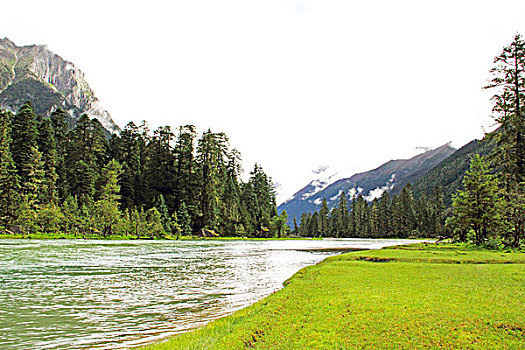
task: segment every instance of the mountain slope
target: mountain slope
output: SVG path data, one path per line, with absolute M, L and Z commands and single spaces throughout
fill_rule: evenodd
M 26 101 L 31 101 L 37 113 L 48 117 L 58 106 L 70 113 L 75 120 L 85 113 L 91 118 L 97 118 L 108 131 L 114 133 L 120 130 L 111 118 L 110 114 L 104 109 L 85 80 L 84 75 L 74 64 L 63 59 L 49 50 L 46 46 L 17 46 L 8 39 L 0 39 L 0 109 L 7 109 L 15 111 Z
M 369 201 L 380 197 L 383 192 L 387 191 L 395 193 L 403 188 L 406 183 L 415 181 L 424 175 L 442 161 L 451 155 L 455 150 L 449 143 L 440 147 L 418 155 L 410 159 L 392 160 L 375 169 L 338 180 L 332 183 L 315 180 L 300 190 L 290 199 L 279 206 L 279 212 L 286 210 L 289 218 L 289 222 L 293 222 L 293 216 L 299 219 L 302 213 L 315 211 L 319 209 L 323 198 L 327 198 L 329 208 L 336 206 L 340 193 L 345 192 L 350 200 L 354 195 L 361 194 Z
M 428 194 L 437 186 L 441 186 L 443 192 L 445 204 L 450 205 L 452 196 L 461 186 L 462 180 L 470 165 L 470 159 L 475 153 L 485 156 L 491 153 L 493 147 L 489 142 L 485 141 L 473 140 L 456 151 L 449 157 L 445 159 L 426 174 L 413 182 L 413 191 L 415 196 L 419 196 L 423 193 Z

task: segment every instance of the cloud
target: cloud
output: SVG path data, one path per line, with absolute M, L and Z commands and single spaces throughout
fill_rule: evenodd
M 293 9 L 298 13 L 303 14 L 301 13 L 306 13 L 309 9 L 309 1 L 307 0 L 287 0 L 288 4 L 290 4 Z

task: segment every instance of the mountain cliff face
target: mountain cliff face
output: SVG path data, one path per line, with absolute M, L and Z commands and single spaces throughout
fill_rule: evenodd
M 349 202 L 355 196 L 361 194 L 367 201 L 371 201 L 381 196 L 383 192 L 387 191 L 394 194 L 401 190 L 409 182 L 414 182 L 427 173 L 437 165 L 452 154 L 455 150 L 449 143 L 438 148 L 426 152 L 409 159 L 395 160 L 390 161 L 373 170 L 356 174 L 348 178 L 343 178 L 334 182 L 329 180 L 314 180 L 300 190 L 290 199 L 278 206 L 279 213 L 286 209 L 289 219 L 289 223 L 293 223 L 293 217 L 299 220 L 302 213 L 315 211 L 320 208 L 323 198 L 327 200 L 329 208 L 336 206 L 340 195 L 344 192 L 348 197 Z
M 85 113 L 91 118 L 97 118 L 108 131 L 114 133 L 120 130 L 111 118 L 110 114 L 103 108 L 84 78 L 84 74 L 72 63 L 63 59 L 49 50 L 46 46 L 39 46 L 35 45 L 18 47 L 8 39 L 0 39 L 0 108 L 15 111 L 25 102 L 31 101 L 37 113 L 48 117 L 58 106 L 69 113 L 75 120 Z

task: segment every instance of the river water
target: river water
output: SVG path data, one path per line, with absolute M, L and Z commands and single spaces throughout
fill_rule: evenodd
M 234 241 L 115 241 L 93 240 L 0 240 L 0 349 L 125 349 L 156 340 L 200 326 L 212 320 L 247 306 L 281 288 L 284 281 L 305 266 L 317 263 L 336 252 L 315 250 L 321 248 L 377 248 L 409 242 L 402 240 L 326 239 L 322 240 Z

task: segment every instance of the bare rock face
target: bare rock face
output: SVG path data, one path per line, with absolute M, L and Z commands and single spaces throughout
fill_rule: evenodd
M 63 59 L 51 51 L 44 45 L 17 46 L 8 39 L 0 39 L 0 108 L 15 111 L 25 102 L 31 101 L 37 113 L 48 117 L 58 106 L 69 113 L 75 119 L 86 113 L 90 118 L 97 118 L 110 133 L 119 133 L 119 127 L 115 124 L 110 115 L 101 105 L 86 81 L 83 72 L 72 63 Z

